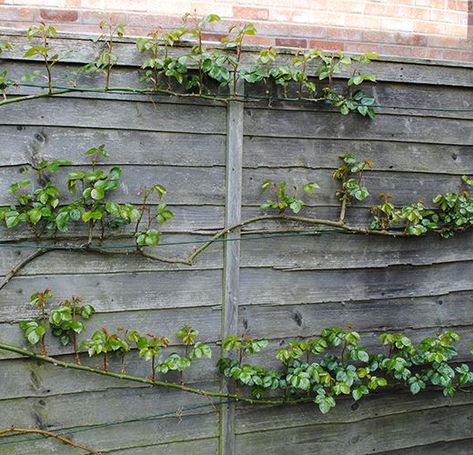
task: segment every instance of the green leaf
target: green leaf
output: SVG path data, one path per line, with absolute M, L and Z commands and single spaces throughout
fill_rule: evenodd
M 315 189 L 321 188 L 314 182 L 309 182 L 305 184 L 303 188 L 305 192 L 311 194 L 315 192 Z
M 105 193 L 103 189 L 99 188 L 93 188 L 91 191 L 91 197 L 95 200 L 101 200 L 105 197 Z
M 369 388 L 364 385 L 360 385 L 352 390 L 352 396 L 356 402 L 357 401 L 360 400 L 363 396 L 369 394 Z

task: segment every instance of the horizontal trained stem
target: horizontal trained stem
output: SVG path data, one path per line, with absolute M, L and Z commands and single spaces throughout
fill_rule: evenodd
M 86 453 L 90 455 L 100 455 L 101 452 L 82 444 L 75 442 L 72 440 L 63 436 L 50 431 L 32 428 L 21 428 L 13 426 L 8 428 L 0 429 L 0 438 L 22 434 L 38 434 L 48 438 L 52 438 L 57 440 L 61 442 L 66 445 L 82 450 Z
M 0 102 L 0 106 L 1 106 L 14 103 L 19 102 L 36 99 L 38 98 L 51 97 L 55 95 L 58 95 L 70 92 L 72 90 L 68 89 L 61 89 L 63 90 L 58 90 L 51 93 L 48 92 L 39 94 L 22 96 L 8 98 L 1 101 Z
M 78 370 L 93 373 L 118 379 L 140 383 L 153 386 L 175 389 L 206 397 L 224 398 L 240 402 L 252 404 L 272 405 L 297 404 L 314 401 L 309 397 L 305 397 L 294 399 L 279 398 L 260 400 L 235 394 L 231 394 L 215 391 L 210 391 L 186 386 L 183 384 L 151 379 L 147 378 L 109 371 L 97 368 L 90 367 L 80 364 L 65 362 L 46 356 L 40 355 L 19 347 L 0 342 L 0 349 L 11 352 L 62 368 Z
M 406 237 L 411 235 L 403 231 L 381 230 L 376 230 L 348 225 L 341 221 L 336 221 L 325 219 L 314 218 L 291 215 L 277 214 L 279 215 L 263 215 L 250 218 L 222 229 L 215 234 L 207 241 L 203 243 L 185 258 L 177 258 L 154 255 L 142 249 L 114 250 L 110 250 L 105 247 L 96 247 L 86 243 L 78 245 L 67 243 L 40 247 L 31 254 L 23 259 L 11 269 L 0 283 L 0 290 L 4 288 L 13 277 L 27 265 L 34 260 L 39 257 L 50 252 L 59 251 L 93 252 L 108 255 L 137 255 L 155 261 L 173 264 L 181 264 L 190 266 L 194 264 L 196 258 L 206 250 L 211 245 L 225 235 L 237 229 L 258 222 L 265 221 L 291 221 L 303 224 L 312 225 L 322 225 L 332 227 L 357 234 L 374 235 L 382 235 L 394 237 Z

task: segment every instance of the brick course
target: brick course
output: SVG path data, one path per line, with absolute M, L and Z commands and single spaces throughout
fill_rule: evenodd
M 248 38 L 247 44 L 296 48 L 321 47 L 330 50 L 340 49 L 351 52 L 362 52 L 370 50 L 391 56 L 404 56 L 473 62 L 473 0 L 250 0 L 27 0 L 0 0 L 0 27 L 18 29 L 24 29 L 34 22 L 43 21 L 55 26 L 59 31 L 89 33 L 97 32 L 100 20 L 110 19 L 128 24 L 128 33 L 135 35 L 144 35 L 159 27 L 170 28 L 180 25 L 180 18 L 184 13 L 193 11 L 201 15 L 213 12 L 221 16 L 223 21 L 211 25 L 205 36 L 207 40 L 218 41 L 232 24 L 252 21 L 258 30 L 257 36 Z

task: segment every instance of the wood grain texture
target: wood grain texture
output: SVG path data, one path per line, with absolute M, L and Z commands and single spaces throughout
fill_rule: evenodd
M 76 164 L 88 165 L 89 161 L 84 154 L 85 150 L 104 143 L 111 157 L 103 162 L 115 165 L 135 164 L 140 166 L 157 165 L 209 167 L 219 165 L 224 166 L 225 135 L 208 135 L 174 132 L 124 131 L 112 129 L 89 129 L 62 127 L 47 127 L 41 126 L 0 126 L 0 137 L 2 144 L 0 152 L 0 162 L 2 166 L 20 165 L 32 161 L 32 158 L 39 156 L 46 160 L 58 159 L 69 160 Z
M 227 115 L 226 173 L 225 227 L 237 224 L 241 221 L 242 183 L 243 129 L 243 119 L 244 105 L 240 102 L 232 102 L 228 104 Z M 240 289 L 240 242 L 226 242 L 224 247 L 223 290 L 222 321 L 222 338 L 238 335 L 238 316 Z M 235 403 L 223 403 L 220 410 L 220 453 L 227 455 L 235 455 L 235 437 L 234 433 L 235 417 Z M 222 389 L 229 393 L 235 393 L 235 388 L 231 382 L 222 378 Z M 226 239 L 237 237 L 241 234 L 239 229 L 226 235 Z
M 3 106 L 0 125 L 79 127 L 105 129 L 112 128 L 128 130 L 147 131 L 224 134 L 225 130 L 225 111 L 223 107 L 205 107 L 197 105 L 167 104 L 154 105 L 150 103 L 127 101 L 115 101 L 66 98 L 44 98 L 29 101 L 27 111 L 20 102 Z
M 231 223 L 262 213 L 259 207 L 266 197 L 259 189 L 263 179 L 286 180 L 290 186 L 313 180 L 321 186 L 314 196 L 307 197 L 303 215 L 334 219 L 338 216 L 337 186 L 331 176 L 342 154 L 351 153 L 375 164 L 364 180 L 372 195 L 366 202 L 348 207 L 347 220 L 354 225 L 366 225 L 370 221 L 369 207 L 377 203 L 379 192 L 392 193 L 395 204 L 406 204 L 421 198 L 427 203 L 439 192 L 458 191 L 462 174 L 473 174 L 472 113 L 413 110 L 417 106 L 472 108 L 471 68 L 419 63 L 377 62 L 372 68 L 381 83 L 365 88 L 381 104 L 402 104 L 406 110 L 381 109 L 373 123 L 356 115 L 346 117 L 306 103 L 279 102 L 226 106 L 210 101 L 162 98 L 153 104 L 143 97 L 121 94 L 77 94 L 3 106 L 0 119 L 0 206 L 13 200 L 5 194 L 10 183 L 24 177 L 19 168 L 35 159 L 68 159 L 78 167 L 88 164 L 81 152 L 104 142 L 111 155 L 105 166 L 123 166 L 122 183 L 114 198 L 139 203 L 142 187 L 159 181 L 168 187 L 165 199 L 176 215 L 163 229 L 162 245 L 155 252 L 164 255 L 183 257 L 196 245 L 184 243 L 202 239 Z M 183 352 L 173 333 L 186 322 L 198 329 L 202 340 L 210 342 L 215 360 L 220 350 L 219 340 L 228 333 L 268 337 L 270 345 L 252 361 L 277 368 L 273 353 L 292 338 L 316 336 L 326 326 L 349 325 L 360 332 L 368 349 L 378 349 L 381 331 L 403 331 L 415 341 L 448 327 L 462 336 L 458 362 L 470 359 L 468 345 L 473 343 L 472 231 L 445 241 L 434 235 L 407 239 L 355 236 L 320 227 L 318 236 L 249 240 L 267 230 L 274 234 L 291 229 L 309 230 L 293 223 L 273 222 L 250 225 L 241 230 L 248 242 L 212 245 L 192 268 L 158 263 L 135 257 L 105 257 L 95 254 L 53 252 L 30 264 L 2 290 L 0 297 L 0 339 L 15 345 L 26 345 L 16 322 L 36 315 L 28 303 L 30 294 L 50 286 L 59 300 L 76 293 L 98 310 L 88 325 L 87 336 L 102 327 L 127 327 L 171 337 L 172 351 Z M 140 386 L 102 377 L 61 370 L 0 352 L 0 423 L 69 430 L 70 436 L 108 453 L 128 455 L 197 454 L 236 453 L 357 455 L 366 453 L 407 454 L 471 453 L 472 395 L 462 393 L 450 400 L 435 391 L 415 396 L 399 391 L 377 394 L 357 404 L 343 399 L 330 414 L 322 416 L 313 404 L 294 408 L 231 406 L 226 425 L 229 442 L 236 432 L 234 451 L 219 436 L 220 414 L 202 397 Z M 111 82 L 117 85 L 136 84 L 135 71 L 145 57 L 136 53 L 133 43 L 117 43 L 119 62 Z M 0 446 L 0 455 L 69 454 L 68 449 L 41 438 L 25 445 L 17 437 Z M 185 375 L 185 382 L 218 389 L 221 385 L 213 360 L 195 364 Z M 58 75 L 96 57 L 100 45 L 77 39 L 67 65 L 56 65 Z M 30 251 L 16 247 L 0 249 L 0 276 L 5 274 Z M 18 47 L 6 64 L 14 76 L 37 66 L 21 59 L 23 38 L 13 38 Z M 140 361 L 134 352 L 126 359 L 129 374 L 149 375 L 149 364 Z M 71 351 L 48 339 L 51 355 L 71 360 Z M 112 232 L 111 246 L 121 245 L 131 226 Z M 1 228 L 0 239 L 10 240 L 27 232 Z M 71 49 L 70 38 L 56 41 L 61 53 Z M 100 74 L 83 82 L 99 88 L 103 81 Z M 244 55 L 244 66 L 253 64 L 256 52 Z M 100 360 L 83 356 L 83 363 L 96 366 Z M 57 176 L 62 180 L 71 168 L 64 168 Z M 70 413 L 71 406 L 77 406 L 84 412 Z M 118 359 L 111 359 L 112 367 L 119 370 Z
M 341 121 L 339 112 L 319 112 L 254 108 L 245 110 L 245 134 L 253 136 L 312 138 L 326 138 L 335 137 L 343 139 L 381 140 L 428 143 L 436 143 L 454 145 L 471 145 L 473 141 L 473 133 L 469 127 L 471 120 L 446 118 L 433 120 L 425 117 L 407 117 L 396 115 L 378 115 L 375 120 L 352 115 L 348 116 Z

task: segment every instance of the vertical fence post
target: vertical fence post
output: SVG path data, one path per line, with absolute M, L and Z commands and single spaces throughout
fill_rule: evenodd
M 225 211 L 225 226 L 233 225 L 241 221 L 242 177 L 243 131 L 243 114 L 244 106 L 242 101 L 230 101 L 227 106 L 226 155 L 226 188 Z M 240 241 L 224 242 L 223 274 L 222 339 L 230 335 L 238 335 L 238 324 L 239 284 L 240 252 Z M 222 403 L 220 413 L 220 455 L 235 455 L 235 403 Z M 223 378 L 222 385 L 222 390 L 229 393 L 233 393 L 233 386 Z M 236 237 L 240 236 L 240 230 L 235 230 L 226 237 Z M 243 95 L 243 83 L 238 88 L 238 94 Z

